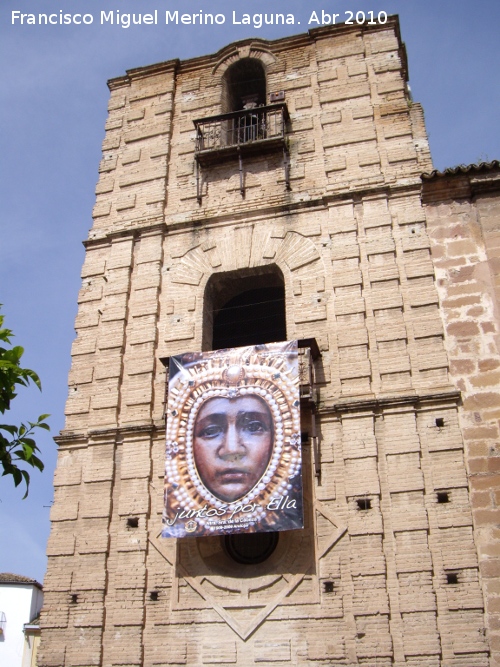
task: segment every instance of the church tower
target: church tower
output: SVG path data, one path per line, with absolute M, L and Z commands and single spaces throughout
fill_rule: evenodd
M 433 171 L 421 106 L 410 98 L 406 57 L 396 16 L 381 24 L 329 26 L 274 41 L 253 38 L 230 44 L 215 54 L 140 67 L 109 81 L 110 99 L 91 229 L 87 238 L 64 429 L 60 435 L 39 660 L 40 667 L 215 665 L 422 667 L 485 667 L 492 664 L 487 630 L 484 592 L 475 537 L 464 436 L 467 420 L 458 377 L 450 375 L 442 291 L 437 290 L 432 240 L 447 223 L 433 216 L 433 235 L 428 233 L 420 174 Z M 187 352 L 198 353 L 298 340 L 301 415 L 300 430 L 304 527 L 258 535 L 163 537 L 168 359 Z

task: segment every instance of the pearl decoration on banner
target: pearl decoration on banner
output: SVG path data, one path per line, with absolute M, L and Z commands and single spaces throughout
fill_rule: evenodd
M 208 356 L 190 367 L 186 367 L 172 379 L 169 389 L 165 474 L 179 509 L 201 510 L 206 505 L 219 509 L 238 505 L 248 506 L 255 502 L 254 510 L 245 514 L 245 525 L 253 525 L 267 515 L 265 505 L 270 499 L 285 495 L 293 489 L 291 481 L 300 473 L 301 467 L 300 449 L 301 445 L 298 377 L 287 365 L 287 353 L 268 355 L 246 348 L 246 361 L 240 354 L 239 363 L 226 364 L 230 356 Z M 274 442 L 273 453 L 266 470 L 257 484 L 243 497 L 232 503 L 223 503 L 206 488 L 197 471 L 193 453 L 194 426 L 198 412 L 206 401 L 214 397 L 234 398 L 248 395 L 260 396 L 268 404 L 274 423 Z M 196 522 L 211 532 L 217 529 L 202 517 L 197 516 Z M 256 504 L 260 500 L 264 505 Z

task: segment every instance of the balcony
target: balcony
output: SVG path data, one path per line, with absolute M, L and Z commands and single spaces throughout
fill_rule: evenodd
M 243 157 L 271 152 L 282 151 L 286 188 L 290 190 L 289 165 L 289 156 L 286 135 L 287 123 L 290 119 L 285 102 L 266 106 L 262 106 L 195 120 L 196 136 L 195 154 L 196 166 L 197 196 L 198 201 L 201 205 L 201 182 L 200 167 L 216 164 L 224 160 L 237 158 L 239 162 L 241 196 L 245 196 Z
M 238 111 L 195 120 L 196 134 L 195 156 L 202 165 L 227 157 L 236 156 L 241 152 L 247 153 L 260 152 L 286 147 L 286 124 L 289 118 L 286 104 L 282 103 Z

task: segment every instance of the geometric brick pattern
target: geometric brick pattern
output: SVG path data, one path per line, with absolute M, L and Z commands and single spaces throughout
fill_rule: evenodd
M 92 228 L 87 238 L 64 429 L 60 435 L 42 627 L 39 667 L 210 665 L 331 665 L 477 667 L 497 665 L 498 548 L 494 524 L 497 502 L 495 457 L 497 437 L 498 285 L 496 210 L 490 200 L 481 202 L 488 242 L 479 248 L 471 201 L 464 218 L 463 200 L 443 204 L 422 192 L 420 173 L 432 169 L 421 107 L 408 99 L 405 58 L 396 17 L 379 26 L 330 26 L 273 42 L 253 38 L 224 47 L 217 54 L 134 69 L 109 83 L 111 95 Z M 284 276 L 287 339 L 316 337 L 322 355 L 316 364 L 320 460 L 304 445 L 305 529 L 283 533 L 271 558 L 256 567 L 235 565 L 216 538 L 159 539 L 163 499 L 165 373 L 160 357 L 210 347 L 210 289 L 226 276 L 264 276 L 272 272 Z M 284 90 L 289 113 L 290 191 L 286 187 L 282 155 L 271 153 L 244 160 L 245 197 L 241 196 L 238 161 L 223 161 L 201 171 L 198 204 L 194 154 L 194 120 L 221 113 L 224 73 L 233 62 L 249 57 L 261 60 L 269 91 Z

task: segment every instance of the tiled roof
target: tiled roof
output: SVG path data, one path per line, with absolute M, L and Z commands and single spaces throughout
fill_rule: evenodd
M 31 584 L 36 586 L 42 588 L 40 583 L 34 579 L 25 576 L 12 573 L 0 573 L 0 583 L 15 584 Z
M 430 180 L 434 178 L 438 178 L 447 176 L 462 175 L 464 174 L 482 172 L 497 169 L 500 167 L 500 161 L 496 160 L 489 162 L 482 162 L 478 164 L 464 165 L 460 165 L 456 167 L 448 168 L 443 171 L 435 170 L 429 173 L 425 173 L 421 175 L 422 180 Z

